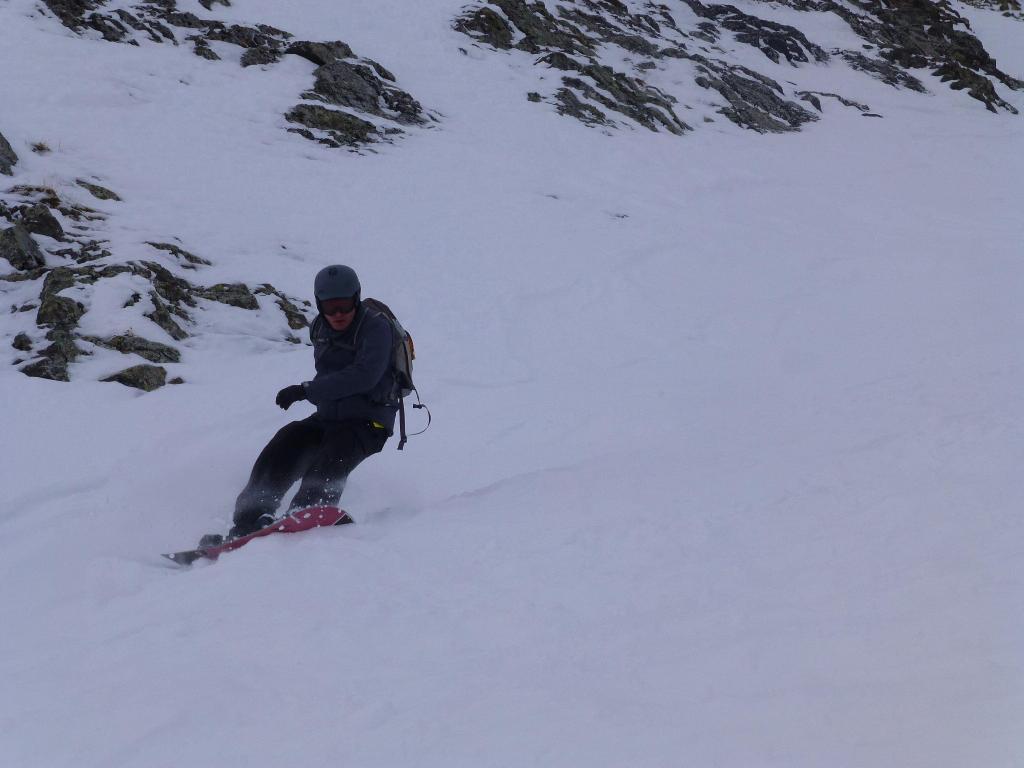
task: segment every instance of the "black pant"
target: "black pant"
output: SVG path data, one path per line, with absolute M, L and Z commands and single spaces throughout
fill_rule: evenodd
M 278 431 L 257 458 L 247 484 L 236 500 L 233 534 L 243 534 L 255 528 L 255 521 L 263 514 L 275 514 L 284 495 L 297 479 L 302 483 L 288 508 L 299 509 L 320 505 L 335 506 L 343 491 L 349 473 L 367 457 L 381 451 L 388 437 L 387 432 L 365 421 L 329 422 L 313 417 L 290 423 Z

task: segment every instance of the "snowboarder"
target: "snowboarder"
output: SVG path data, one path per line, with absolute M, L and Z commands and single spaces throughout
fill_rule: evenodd
M 393 431 L 398 405 L 395 397 L 396 381 L 392 365 L 393 329 L 386 316 L 370 311 L 361 303 L 361 286 L 355 271 L 344 264 L 325 267 L 315 276 L 314 293 L 318 314 L 310 329 L 316 373 L 312 380 L 288 386 L 278 392 L 275 403 L 284 410 L 304 399 L 316 406 L 316 414 L 289 424 L 278 431 L 258 456 L 247 484 L 237 498 L 230 538 L 243 536 L 272 523 L 283 496 L 297 479 L 302 481 L 288 509 L 336 505 L 351 471 L 366 458 L 381 451 Z

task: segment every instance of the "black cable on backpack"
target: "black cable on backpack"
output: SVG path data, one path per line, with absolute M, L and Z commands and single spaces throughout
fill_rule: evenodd
M 426 426 L 421 430 L 411 435 L 406 435 L 406 421 L 404 403 L 404 397 L 400 398 L 399 416 L 400 426 L 400 441 L 397 449 L 402 451 L 407 440 L 408 436 L 415 436 L 423 434 L 429 427 L 432 421 L 432 417 L 428 407 L 422 403 L 417 390 L 413 389 L 416 394 L 417 399 L 417 403 L 413 404 L 413 409 L 423 409 L 427 411 L 428 419 Z

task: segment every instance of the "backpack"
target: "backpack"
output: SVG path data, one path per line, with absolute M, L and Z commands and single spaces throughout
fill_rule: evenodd
M 385 317 L 391 325 L 393 341 L 391 366 L 390 367 L 395 379 L 395 383 L 390 402 L 397 400 L 399 406 L 400 424 L 400 440 L 397 450 L 402 450 L 407 440 L 404 398 L 415 392 L 417 400 L 413 407 L 417 409 L 426 409 L 428 417 L 427 427 L 415 434 L 420 434 L 429 427 L 431 419 L 429 409 L 421 402 L 412 377 L 413 363 L 415 359 L 415 347 L 412 336 L 402 325 L 389 307 L 378 299 L 366 298 L 360 301 L 365 308 Z

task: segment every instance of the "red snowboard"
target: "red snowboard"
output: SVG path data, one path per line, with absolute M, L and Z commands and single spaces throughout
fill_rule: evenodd
M 162 555 L 180 565 L 189 565 L 201 558 L 216 560 L 220 554 L 237 549 L 254 539 L 276 533 L 294 533 L 321 527 L 345 524 L 353 522 L 346 512 L 336 507 L 321 506 L 299 510 L 265 527 L 245 536 L 230 540 L 216 546 L 202 547 L 175 553 Z

